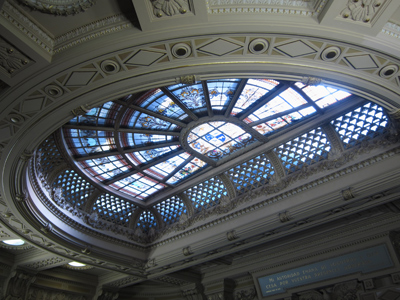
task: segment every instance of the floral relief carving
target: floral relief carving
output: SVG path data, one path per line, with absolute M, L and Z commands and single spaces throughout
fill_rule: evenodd
M 349 0 L 346 9 L 342 10 L 341 15 L 345 18 L 350 18 L 354 21 L 359 21 L 367 23 L 371 20 L 385 1 L 386 0 Z
M 95 4 L 95 0 L 66 0 L 62 1 L 48 0 L 22 0 L 21 2 L 26 5 L 35 10 L 38 10 L 42 12 L 57 15 L 67 15 L 76 14 L 80 12 L 83 12 Z
M 0 38 L 0 70 L 4 72 L 8 77 L 12 77 L 16 72 L 21 70 L 25 68 L 31 61 L 28 57 L 23 54 L 10 44 L 4 40 Z
M 160 17 L 162 17 L 164 14 L 168 16 L 172 16 L 178 14 L 183 14 L 187 12 L 189 6 L 187 0 L 152 0 L 152 4 L 154 8 L 153 11 L 155 16 Z

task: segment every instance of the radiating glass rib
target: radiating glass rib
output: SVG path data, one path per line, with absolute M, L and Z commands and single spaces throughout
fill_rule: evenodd
M 243 90 L 247 84 L 248 80 L 246 79 L 242 79 L 239 83 L 236 90 L 235 90 L 234 94 L 230 100 L 228 104 L 228 106 L 224 114 L 225 117 L 229 117 L 231 114 L 232 110 L 236 104 L 239 98 L 243 91 Z

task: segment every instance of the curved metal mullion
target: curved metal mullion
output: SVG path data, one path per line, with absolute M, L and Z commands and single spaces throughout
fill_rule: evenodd
M 228 106 L 224 114 L 225 117 L 229 117 L 240 96 L 242 93 L 245 86 L 247 85 L 248 79 L 242 79 L 239 84 L 231 100 L 230 101 Z
M 279 179 L 283 179 L 286 175 L 286 171 L 281 160 L 273 150 L 271 150 L 265 153 L 273 167 L 274 170 L 278 176 Z
M 223 183 L 227 191 L 229 198 L 230 201 L 236 197 L 237 195 L 237 193 L 234 185 L 232 181 L 225 173 L 220 173 L 222 174 L 217 175 L 218 177 Z
M 142 107 L 131 104 L 129 107 L 130 108 L 140 112 L 145 113 L 149 115 L 165 121 L 176 125 L 182 127 L 180 128 L 184 128 L 188 125 L 187 124 L 177 120 L 159 114 Z
M 189 218 L 194 215 L 194 210 L 195 212 L 193 205 L 191 201 L 185 193 L 182 192 L 176 195 L 182 200 L 181 201 L 185 204 L 188 218 Z
M 210 100 L 208 86 L 206 81 L 202 81 L 201 84 L 202 84 L 204 100 L 205 100 L 208 114 L 209 117 L 213 117 L 214 115 L 212 108 L 211 102 Z
M 336 158 L 340 156 L 344 151 L 344 146 L 342 140 L 341 140 L 339 135 L 334 128 L 330 123 L 325 124 L 321 126 L 322 131 L 324 132 L 329 142 L 330 142 L 331 148 L 328 154 L 331 158 Z
M 178 145 L 180 145 L 179 141 L 172 141 L 174 142 L 169 142 L 140 147 L 129 148 L 127 149 L 122 149 L 119 153 L 116 148 L 111 151 L 107 152 L 102 152 L 91 154 L 86 156 L 82 156 L 76 157 L 74 158 L 76 162 L 83 161 L 90 159 L 93 159 L 106 157 L 114 155 L 130 153 L 138 151 L 149 150 L 157 148 L 173 146 Z
M 63 125 L 63 128 L 72 129 L 86 130 L 105 131 L 114 131 L 115 129 L 114 127 L 106 126 L 89 125 L 75 124 L 67 124 Z
M 133 229 L 137 226 L 138 225 L 136 225 L 141 214 L 144 210 L 144 208 L 140 207 L 137 206 L 134 212 L 131 216 L 128 224 L 128 228 Z
M 198 117 L 189 109 L 181 102 L 179 98 L 178 98 L 170 91 L 166 88 L 164 87 L 160 89 L 172 100 L 186 113 L 187 113 L 190 118 L 195 121 L 199 120 L 198 119 Z
M 268 93 L 261 97 L 252 105 L 243 112 L 239 114 L 238 119 L 241 120 L 245 119 L 248 116 L 253 113 L 280 94 L 289 87 L 290 87 L 290 85 L 284 82 L 282 82 L 276 86 L 268 92 Z
M 98 198 L 103 194 L 105 194 L 104 192 L 96 188 L 94 192 L 87 198 L 85 206 L 83 210 L 87 213 L 90 213 L 92 210 L 93 206 Z
M 179 136 L 180 134 L 179 132 L 167 131 L 155 130 L 145 129 L 127 128 L 120 128 L 119 127 L 118 132 L 129 133 L 151 134 L 159 135 L 174 136 Z

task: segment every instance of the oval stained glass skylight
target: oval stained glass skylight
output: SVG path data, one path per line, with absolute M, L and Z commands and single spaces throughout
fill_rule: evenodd
M 117 196 L 143 200 L 167 188 L 174 187 L 211 167 L 228 162 L 228 158 L 234 151 L 238 156 L 248 146 L 266 143 L 271 136 L 282 128 L 296 124 L 312 115 L 323 114 L 326 108 L 350 96 L 346 91 L 322 85 L 312 86 L 297 82 L 258 78 L 254 79 L 234 78 L 205 80 L 194 84 L 177 84 L 128 95 L 93 108 L 85 115 L 76 117 L 63 127 L 62 133 L 67 148 L 78 168 L 86 174 L 88 178 Z
M 209 122 L 196 127 L 188 134 L 187 140 L 190 147 L 194 150 L 213 159 L 218 159 L 228 155 L 234 151 L 243 148 L 252 141 L 252 135 L 246 132 L 239 127 L 231 123 L 218 121 L 216 122 Z

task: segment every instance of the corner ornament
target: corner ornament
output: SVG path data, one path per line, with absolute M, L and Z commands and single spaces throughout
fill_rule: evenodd
M 188 10 L 188 4 L 187 0 L 151 0 L 154 8 L 153 10 L 154 14 L 156 17 L 161 18 L 164 14 L 168 16 L 172 16 L 178 14 L 185 14 Z

